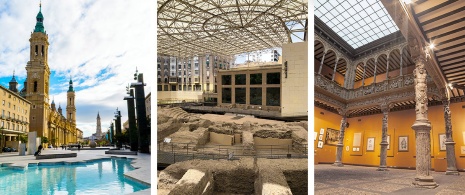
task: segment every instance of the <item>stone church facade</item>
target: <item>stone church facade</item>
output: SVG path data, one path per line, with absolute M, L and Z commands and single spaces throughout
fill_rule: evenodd
M 76 127 L 76 118 L 75 93 L 72 80 L 69 81 L 69 88 L 67 92 L 67 102 L 65 114 L 62 113 L 62 109 L 60 105 L 56 108 L 54 101 L 50 104 L 49 90 L 50 80 L 50 69 L 48 65 L 48 49 L 49 45 L 48 38 L 43 23 L 44 18 L 40 10 L 36 18 L 36 26 L 29 40 L 30 44 L 30 59 L 26 65 L 27 77 L 23 88 L 20 93 L 26 99 L 31 102 L 29 132 L 37 131 L 37 137 L 47 137 L 53 146 L 59 146 L 63 144 L 78 143 L 78 135 L 82 135 L 82 131 Z

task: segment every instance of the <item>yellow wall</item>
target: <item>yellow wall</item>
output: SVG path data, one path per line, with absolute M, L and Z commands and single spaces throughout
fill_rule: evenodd
M 333 163 L 335 160 L 336 146 L 328 145 L 323 145 L 323 148 L 317 148 L 319 132 L 321 128 L 325 129 L 323 136 L 323 141 L 324 143 L 326 130 L 328 128 L 336 129 L 340 130 L 340 124 L 342 117 L 337 114 L 315 107 L 314 110 L 314 132 L 318 132 L 317 133 L 317 139 L 314 143 L 314 147 L 316 152 L 315 158 L 315 162 L 320 162 Z M 323 113 L 325 114 L 321 114 L 321 112 Z
M 348 164 L 353 164 L 375 166 L 379 166 L 379 157 L 381 137 L 382 121 L 382 114 L 368 116 L 348 118 L 349 128 L 346 128 L 345 135 L 342 162 Z M 415 111 L 412 109 L 403 111 L 390 112 L 388 116 L 388 133 L 391 137 L 390 144 L 390 149 L 388 152 L 387 165 L 390 166 L 415 168 L 415 132 L 411 127 L 415 120 Z M 455 149 L 457 164 L 457 169 L 465 169 L 465 154 L 461 155 L 461 146 L 465 146 L 464 137 L 462 132 L 465 132 L 465 122 L 462 121 L 465 116 L 464 102 L 451 104 L 453 138 L 456 144 Z M 433 169 L 435 167 L 435 161 L 445 158 L 446 151 L 439 151 L 439 134 L 445 133 L 444 114 L 443 105 L 428 107 L 428 117 L 432 125 L 431 136 L 432 149 L 431 154 L 433 157 L 431 161 Z M 340 129 L 340 124 L 341 116 L 315 107 L 315 132 L 319 132 L 319 128 L 325 128 L 325 133 L 327 128 Z M 324 145 L 322 149 L 317 148 L 318 137 L 315 143 L 315 147 L 316 153 L 315 160 L 321 163 L 331 163 L 335 161 L 335 146 Z M 408 152 L 398 152 L 398 136 L 408 136 L 409 141 Z M 352 151 L 354 133 L 362 132 L 362 144 L 358 153 Z M 370 152 L 366 151 L 366 143 L 368 137 L 375 137 L 375 148 L 374 152 Z M 349 151 L 346 151 L 346 146 L 350 146 Z M 324 116 L 319 113 L 324 111 Z M 354 156 L 357 154 L 361 154 L 361 156 Z
M 323 65 L 322 68 L 321 75 L 326 76 L 330 76 L 328 77 L 332 78 L 331 74 L 332 75 L 334 71 L 335 70 L 325 65 Z M 341 85 L 342 87 L 344 84 L 344 82 L 345 76 L 337 72 L 336 71 L 335 81 Z M 315 60 L 315 73 L 318 73 L 319 70 L 320 62 L 319 60 Z
M 406 68 L 404 66 L 402 71 L 403 73 L 403 75 L 412 74 L 415 67 L 416 66 L 410 66 Z M 379 83 L 385 80 L 386 78 L 386 73 L 380 73 L 382 74 L 377 73 L 376 79 L 376 83 Z M 390 71 L 389 73 L 389 77 L 392 78 L 396 77 L 400 75 L 400 69 L 396 69 L 398 70 Z M 368 77 L 370 78 L 365 78 L 365 86 L 372 84 L 374 80 L 374 77 Z M 362 80 L 355 82 L 354 87 L 354 89 L 360 87 L 362 84 Z M 363 74 L 363 73 L 364 72 L 360 73 Z

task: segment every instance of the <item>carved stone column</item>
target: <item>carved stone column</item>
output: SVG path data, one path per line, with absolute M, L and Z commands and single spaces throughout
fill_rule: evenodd
M 455 153 L 455 143 L 453 140 L 452 134 L 451 113 L 449 106 L 450 105 L 450 101 L 449 99 L 445 99 L 443 100 L 442 100 L 444 107 L 445 128 L 446 130 L 446 143 L 445 141 L 446 146 L 447 166 L 446 176 L 447 175 L 459 175 L 459 172 L 457 171 Z
M 324 54 L 323 54 L 319 69 L 318 74 L 321 74 L 323 63 L 324 65 L 324 59 L 326 54 L 326 50 Z
M 438 186 L 434 181 L 432 175 L 430 171 L 431 165 L 430 137 L 431 125 L 427 117 L 427 102 L 428 104 L 426 78 L 427 75 L 425 67 L 425 59 L 424 55 L 415 55 L 414 61 L 416 67 L 413 72 L 414 76 L 415 90 L 415 101 L 416 103 L 415 108 L 416 116 L 416 120 L 412 126 L 415 131 L 416 151 L 416 175 L 414 185 L 418 187 L 430 188 L 434 188 Z
M 381 145 L 380 156 L 380 164 L 378 169 L 376 170 L 381 171 L 388 171 L 387 166 L 387 162 L 386 164 L 387 158 L 387 147 L 389 143 L 387 141 L 388 118 L 388 113 L 392 105 L 391 106 L 386 102 L 381 105 L 381 111 L 383 112 L 383 116 L 382 133 L 382 139 L 380 145 Z
M 336 160 L 333 166 L 337 166 L 341 167 L 343 166 L 342 161 L 342 155 L 343 147 L 344 135 L 346 124 L 346 110 L 342 110 L 338 109 L 339 114 L 342 116 L 341 122 L 340 131 L 338 139 L 338 143 L 336 146 L 337 151 L 336 152 Z

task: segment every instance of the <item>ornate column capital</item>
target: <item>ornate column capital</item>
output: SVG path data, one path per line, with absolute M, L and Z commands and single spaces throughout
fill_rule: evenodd
M 347 106 L 342 107 L 344 108 L 337 108 L 338 114 L 342 116 L 344 118 L 346 118 L 348 114 L 348 110 L 349 111 L 347 107 Z
M 382 112 L 385 113 L 389 112 L 391 108 L 392 109 L 393 108 L 395 104 L 390 102 L 387 100 L 386 100 L 382 102 L 379 106 Z

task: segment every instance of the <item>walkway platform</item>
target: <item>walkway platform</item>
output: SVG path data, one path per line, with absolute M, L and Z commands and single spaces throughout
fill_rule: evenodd
M 434 189 L 430 189 L 416 188 L 412 183 L 416 174 L 416 170 L 398 169 L 389 169 L 389 171 L 376 171 L 377 167 L 369 167 L 345 165 L 342 167 L 337 167 L 326 164 L 322 164 L 314 166 L 314 191 L 316 195 L 331 194 L 353 194 L 378 195 L 388 194 L 411 195 L 415 194 L 428 195 L 465 194 L 465 173 L 462 172 L 460 176 L 451 175 L 447 175 L 443 172 L 431 172 L 435 182 L 440 185 Z
M 64 153 L 60 154 L 47 154 L 43 155 L 43 154 L 36 156 L 36 160 L 43 159 L 47 159 L 62 158 L 66 158 L 77 157 L 77 153 Z

